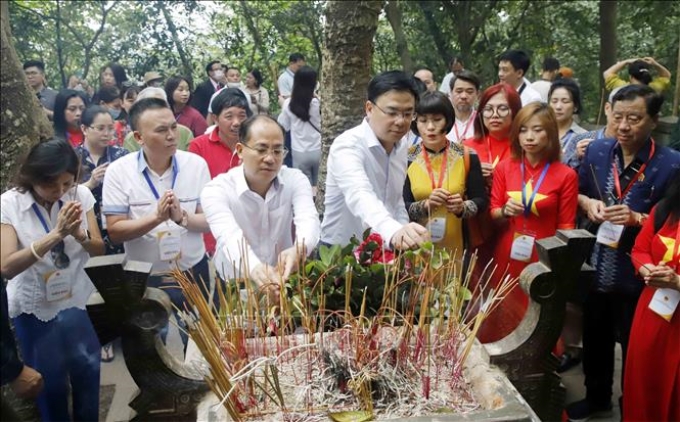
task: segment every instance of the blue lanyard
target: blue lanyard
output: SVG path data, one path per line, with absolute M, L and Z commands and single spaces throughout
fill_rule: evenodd
M 145 168 L 142 172 L 149 187 L 156 199 L 157 200 L 161 199 L 155 187 L 148 174 L 148 168 Z M 176 169 L 176 166 L 173 166 L 173 175 L 171 189 L 174 189 L 177 176 L 178 173 Z
M 548 162 L 544 167 L 538 180 L 536 186 L 534 186 L 532 194 L 527 204 L 526 195 L 525 168 L 524 161 L 523 159 L 520 165 L 522 178 L 522 202 L 524 209 L 524 214 L 525 218 L 529 217 L 531 210 L 532 205 L 534 201 L 536 195 L 540 187 L 544 180 L 550 165 Z
M 45 231 L 45 232 L 49 234 L 50 230 L 50 229 L 44 217 L 40 211 L 36 203 L 35 202 L 32 204 L 32 208 L 42 225 Z M 59 209 L 61 209 L 63 205 L 63 203 L 60 199 L 58 202 L 59 206 Z

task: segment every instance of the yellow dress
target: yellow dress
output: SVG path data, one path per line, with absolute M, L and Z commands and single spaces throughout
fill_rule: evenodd
M 409 159 L 411 163 L 408 168 L 407 173 L 410 183 L 411 192 L 416 201 L 421 201 L 427 199 L 436 187 L 440 187 L 452 194 L 459 194 L 465 200 L 466 182 L 466 168 L 464 160 L 464 151 L 462 146 L 457 144 L 450 144 L 442 151 L 435 153 L 424 148 L 421 143 L 410 148 L 409 153 Z M 439 206 L 419 223 L 431 229 L 432 235 L 436 226 L 435 219 L 445 219 L 443 238 L 433 243 L 437 246 L 451 251 L 460 257 L 464 248 L 462 219 L 453 214 L 448 212 L 444 206 Z M 446 154 L 446 161 L 442 176 L 442 165 Z

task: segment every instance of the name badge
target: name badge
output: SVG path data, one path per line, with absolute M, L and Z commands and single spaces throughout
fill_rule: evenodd
M 179 259 L 181 251 L 181 240 L 180 231 L 176 229 L 168 229 L 156 233 L 159 247 L 160 259 L 166 261 L 172 261 Z
M 510 257 L 511 259 L 523 262 L 530 262 L 532 255 L 535 241 L 535 237 L 527 234 L 515 233 L 513 242 L 511 248 Z
M 648 306 L 650 310 L 651 310 L 667 321 L 670 322 L 677 307 L 680 302 L 680 291 L 666 288 L 658 288 Z
M 446 229 L 446 217 L 438 217 L 430 219 L 427 225 L 427 228 L 430 233 L 431 238 L 432 242 L 439 242 L 443 240 L 445 235 Z
M 43 274 L 43 278 L 46 284 L 46 298 L 48 302 L 53 302 L 63 300 L 69 298 L 71 295 L 71 273 L 67 270 L 56 270 Z
M 597 242 L 615 249 L 619 247 L 618 246 L 624 227 L 623 225 L 619 225 L 613 224 L 610 222 L 606 221 L 600 225 L 597 234 Z

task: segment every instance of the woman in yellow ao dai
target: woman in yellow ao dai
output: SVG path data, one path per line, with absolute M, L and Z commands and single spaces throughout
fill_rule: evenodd
M 475 153 L 459 144 L 450 143 L 446 137 L 455 121 L 454 110 L 448 98 L 440 92 L 426 92 L 421 97 L 416 109 L 417 117 L 412 123 L 412 130 L 421 140 L 409 149 L 409 164 L 404 191 L 404 199 L 411 221 L 419 222 L 428 228 L 433 242 L 436 246 L 453 251 L 459 256 L 466 247 L 466 228 L 464 220 L 486 210 L 488 203 L 488 197 L 484 185 L 480 161 Z

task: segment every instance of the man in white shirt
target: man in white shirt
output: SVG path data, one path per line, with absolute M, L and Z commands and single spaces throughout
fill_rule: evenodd
M 280 75 L 277 82 L 279 106 L 283 107 L 283 102 L 291 96 L 293 86 L 294 76 L 298 69 L 299 69 L 306 64 L 305 57 L 299 53 L 294 53 L 289 56 L 289 64 L 285 70 Z
M 464 70 L 464 65 L 462 60 L 460 57 L 454 56 L 449 62 L 449 68 L 450 72 L 446 74 L 441 83 L 439 87 L 441 93 L 448 94 L 451 88 L 451 82 L 455 79 L 456 75 Z
M 208 263 L 201 234 L 209 229 L 199 201 L 200 190 L 211 179 L 205 159 L 193 153 L 177 150 L 178 135 L 176 122 L 172 111 L 166 102 L 157 98 L 146 98 L 135 103 L 130 110 L 130 120 L 134 135 L 141 148 L 140 152 L 122 157 L 109 165 L 103 183 L 103 209 L 110 238 L 115 243 L 124 242 L 126 254 L 129 259 L 152 263 L 152 273 L 147 284 L 151 287 L 175 287 L 178 283 L 166 276 L 168 272 L 176 268 L 191 274 L 200 286 L 209 285 Z M 165 289 L 174 305 L 182 309 L 184 298 L 179 288 Z
M 540 94 L 542 102 L 548 103 L 548 94 L 553 81 L 554 81 L 559 73 L 560 67 L 560 62 L 556 58 L 550 57 L 545 57 L 542 67 L 541 79 L 534 82 L 530 85 Z
M 211 230 L 217 241 L 215 260 L 216 270 L 223 279 L 227 280 L 246 276 L 259 287 L 265 287 L 273 282 L 276 287 L 280 281 L 285 281 L 301 260 L 315 248 L 319 237 L 319 219 L 312 197 L 312 189 L 308 178 L 299 170 L 282 166 L 283 160 L 288 151 L 284 148 L 284 132 L 280 125 L 267 115 L 257 115 L 242 123 L 236 150 L 242 160 L 242 165 L 216 177 L 206 185 L 201 194 L 201 200 Z M 293 238 L 293 224 L 296 232 Z
M 474 108 L 477 101 L 481 84 L 478 77 L 473 73 L 463 69 L 452 82 L 450 94 L 450 98 L 455 110 L 455 122 L 447 137 L 451 142 L 459 143 L 474 136 L 474 120 L 476 116 L 476 112 Z
M 414 77 L 422 81 L 425 85 L 428 91 L 433 92 L 437 91 L 437 82 L 434 81 L 434 76 L 431 70 L 424 67 L 419 69 L 414 73 Z
M 414 118 L 417 95 L 412 78 L 400 71 L 388 71 L 377 75 L 370 81 L 367 92 L 366 117 L 362 123 L 338 136 L 332 144 L 328 158 L 325 201 L 325 213 L 321 228 L 321 241 L 327 244 L 347 245 L 353 235 L 361 238 L 363 232 L 368 228 L 381 235 L 385 243 L 397 248 L 414 248 L 429 239 L 428 231 L 420 225 L 409 221 L 402 194 L 406 176 L 408 142 L 404 139 Z
M 531 82 L 525 76 L 530 66 L 530 58 L 524 51 L 518 50 L 508 50 L 499 57 L 498 73 L 500 81 L 508 84 L 514 87 L 520 96 L 523 106 L 536 101 L 542 101 L 541 96 L 538 92 L 531 87 Z

